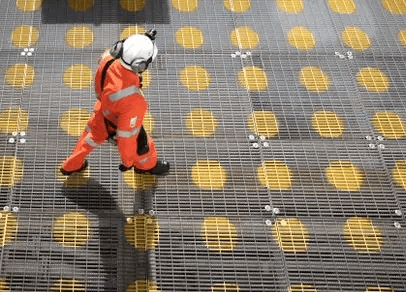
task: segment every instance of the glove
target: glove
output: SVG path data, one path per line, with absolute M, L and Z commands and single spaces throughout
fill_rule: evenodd
M 127 167 L 122 164 L 119 165 L 119 169 L 122 173 L 123 172 L 127 171 L 133 168 L 133 166 L 127 168 Z

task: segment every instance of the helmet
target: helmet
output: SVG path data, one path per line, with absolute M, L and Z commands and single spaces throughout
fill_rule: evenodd
M 114 58 L 120 58 L 120 62 L 124 67 L 137 73 L 141 73 L 145 71 L 150 63 L 156 58 L 158 50 L 155 43 L 156 30 L 151 30 L 144 34 L 139 34 L 133 35 L 126 39 L 118 42 L 114 45 L 110 52 Z

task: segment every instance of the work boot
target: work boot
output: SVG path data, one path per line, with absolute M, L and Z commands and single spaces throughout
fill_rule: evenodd
M 82 166 L 82 167 L 77 170 L 71 171 L 65 171 L 61 166 L 60 171 L 63 175 L 68 176 L 74 173 L 83 171 L 83 170 L 87 169 L 88 165 L 88 164 L 87 160 L 85 160 Z
M 149 170 L 144 170 L 138 169 L 134 167 L 134 171 L 139 174 L 149 173 L 153 175 L 165 175 L 168 173 L 170 166 L 168 162 L 158 160 L 157 165 L 153 168 Z

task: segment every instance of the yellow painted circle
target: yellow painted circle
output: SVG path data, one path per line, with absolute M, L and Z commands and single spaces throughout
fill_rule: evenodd
M 90 174 L 90 167 L 89 165 L 87 169 L 77 173 L 74 173 L 69 176 L 65 176 L 60 172 L 60 168 L 62 165 L 62 163 L 57 167 L 56 172 L 56 177 L 59 182 L 63 183 L 65 188 L 74 188 L 76 189 L 81 187 L 85 185 L 89 182 Z
M 405 30 L 401 30 L 398 34 L 399 41 L 402 45 L 406 47 L 406 28 Z
M 85 128 L 90 117 L 90 115 L 87 109 L 74 108 L 67 111 L 62 114 L 59 120 L 59 127 L 60 127 L 71 136 L 75 137 L 79 137 L 85 129 Z
M 152 135 L 154 131 L 154 127 L 155 123 L 153 116 L 148 112 L 147 112 L 144 117 L 144 122 L 143 126 L 145 130 L 148 135 Z
M 18 222 L 17 218 L 14 214 L 4 211 L 0 211 L 0 247 L 3 247 L 11 242 L 15 241 L 18 229 Z
M 374 253 L 379 252 L 383 243 L 383 238 L 380 229 L 374 226 L 372 221 L 365 217 L 350 217 L 344 225 L 344 237 L 348 242 L 357 252 L 362 253 Z
M 0 292 L 9 292 L 12 290 L 9 290 L 9 286 L 6 279 L 0 279 Z
M 395 166 L 392 170 L 392 175 L 396 183 L 396 185 L 406 190 L 406 160 L 398 160 L 397 162 L 396 160 Z
M 21 10 L 25 12 L 28 12 L 38 10 L 42 5 L 43 0 L 16 0 L 16 6 Z
M 93 31 L 90 27 L 86 26 L 79 25 L 71 28 L 67 31 L 66 35 L 65 40 L 68 46 L 75 48 L 81 48 L 86 47 L 92 44 L 94 39 L 94 36 Z
M 252 49 L 256 47 L 258 45 L 259 41 L 259 37 L 258 35 L 251 27 L 247 26 L 241 26 L 232 31 L 230 35 L 230 39 L 233 45 L 237 46 L 241 49 Z
M 285 12 L 297 14 L 303 11 L 304 7 L 303 0 L 277 0 L 277 4 L 279 8 L 280 9 Z
M 293 177 L 293 173 L 289 168 L 284 162 L 275 160 L 269 161 L 264 161 L 261 166 L 257 170 L 258 178 L 261 185 L 266 187 L 271 190 L 287 190 L 292 188 Z
M 201 47 L 203 43 L 203 35 L 200 29 L 199 29 L 195 27 L 187 26 L 179 29 L 176 33 L 176 40 L 179 45 L 185 48 L 188 48 L 193 49 Z
M 60 217 L 56 218 L 52 228 L 52 232 L 54 240 L 64 246 L 71 247 L 78 247 L 86 245 L 86 244 L 90 238 L 91 226 L 91 222 L 85 214 L 78 212 L 70 212 Z
M 396 291 L 389 287 L 375 286 L 370 286 L 364 291 L 367 292 L 394 292 Z
M 73 65 L 66 69 L 63 75 L 63 80 L 65 85 L 73 89 L 80 89 L 89 88 L 92 84 L 92 71 L 90 67 L 82 64 L 76 64 L 78 65 Z
M 278 243 L 279 247 L 285 252 L 299 253 L 300 252 L 306 252 L 308 247 L 309 241 L 309 233 L 307 227 L 298 219 L 294 218 L 278 219 L 273 226 L 272 233 L 274 237 Z
M 126 222 L 125 228 L 125 235 L 128 242 L 138 250 L 143 251 L 147 251 L 154 248 L 158 245 L 160 229 L 158 221 L 156 218 L 148 215 L 135 215 Z
M 202 189 L 210 190 L 215 189 L 219 189 L 223 188 L 227 180 L 227 175 L 226 171 L 222 165 L 218 161 L 212 160 L 198 160 L 192 169 L 192 179 L 195 184 Z
M 123 173 L 124 182 L 130 187 L 135 190 L 139 191 L 140 190 L 146 190 L 151 188 L 156 185 L 157 181 L 155 176 L 150 174 L 138 174 L 131 170 L 130 170 Z
M 84 284 L 82 281 L 80 281 L 73 279 L 60 279 L 55 282 L 53 286 L 51 287 L 50 292 L 83 292 L 85 291 Z
M 329 89 L 331 82 L 330 77 L 325 73 L 318 67 L 314 67 L 308 66 L 310 67 L 305 67 L 301 69 L 300 75 L 300 79 L 301 83 L 308 91 L 313 92 L 323 92 Z
M 135 12 L 141 11 L 145 8 L 146 4 L 146 0 L 120 0 L 120 6 L 124 9 L 128 11 Z
M 13 156 L 0 156 L 0 187 L 5 187 L 10 188 L 21 181 L 23 177 L 23 171 L 24 165 L 23 160 L 17 158 Z
M 318 111 L 313 114 L 312 119 L 312 126 L 314 130 L 316 130 L 321 137 L 330 138 L 337 138 L 342 136 L 344 131 L 345 125 L 344 120 L 340 117 L 334 112 L 328 111 Z
M 406 0 L 381 0 L 383 7 L 390 12 L 394 14 L 406 14 Z
M 350 14 L 355 12 L 356 10 L 356 6 L 354 2 L 354 0 L 329 0 L 329 4 L 331 9 L 335 12 L 343 14 Z
M 225 8 L 233 12 L 240 13 L 242 13 L 250 9 L 251 7 L 251 5 L 250 0 L 224 0 L 224 4 Z
M 28 47 L 30 46 L 34 46 L 37 44 L 39 37 L 39 31 L 36 27 L 24 25 L 17 27 L 13 29 L 11 37 L 12 44 L 17 47 L 22 48 Z
M 291 285 L 289 288 L 288 292 L 317 292 L 317 290 L 311 285 L 303 284 L 303 283 L 301 284 Z
M 349 47 L 355 50 L 359 51 L 363 51 L 371 47 L 371 40 L 367 34 L 364 31 L 357 27 L 351 26 L 352 27 L 347 27 L 341 34 L 342 39 L 345 44 Z
M 185 119 L 186 128 L 195 136 L 202 137 L 206 137 L 211 135 L 215 133 L 217 126 L 218 122 L 214 116 L 210 111 L 199 108 L 193 110 L 189 113 Z
M 331 185 L 335 186 L 338 190 L 345 191 L 359 191 L 364 183 L 364 175 L 358 166 L 354 165 L 351 161 L 342 161 L 334 161 L 330 163 L 326 170 L 326 175 L 328 180 Z
M 308 50 L 314 48 L 316 45 L 316 41 L 314 36 L 312 32 L 307 28 L 303 26 L 296 26 L 298 27 L 294 27 L 289 31 L 288 36 L 288 40 L 291 45 L 296 48 L 302 50 Z
M 200 66 L 189 66 L 182 69 L 181 74 L 181 80 L 182 84 L 190 90 L 195 91 L 199 91 L 206 90 L 209 86 L 211 81 L 211 77 L 209 72 L 207 70 Z
M 406 138 L 406 124 L 402 120 L 398 114 L 393 112 L 383 111 L 385 112 L 376 112 L 375 116 L 372 118 L 372 122 L 376 129 L 384 136 L 389 139 L 399 139 Z
M 239 287 L 235 284 L 231 283 L 217 283 L 212 286 L 210 291 L 213 292 L 239 292 L 241 291 Z
M 135 25 L 131 25 L 133 26 L 129 26 L 124 29 L 123 30 L 120 35 L 120 40 L 125 39 L 131 36 L 131 35 L 138 34 L 144 34 L 146 31 L 146 29 L 142 27 Z
M 390 83 L 389 79 L 387 75 L 376 68 L 367 67 L 362 69 L 357 73 L 357 79 L 360 85 L 364 86 L 364 87 L 370 91 L 377 92 L 384 92 L 388 90 Z
M 191 12 L 195 11 L 198 7 L 198 0 L 172 0 L 172 3 L 173 7 L 174 7 L 181 12 Z
M 255 111 L 248 117 L 247 124 L 248 128 L 252 131 L 259 136 L 264 136 L 269 138 L 274 136 L 278 134 L 279 130 L 279 123 L 276 116 L 273 112 L 269 111 Z
M 33 67 L 29 65 L 25 64 L 16 64 L 7 68 L 6 72 L 5 73 L 5 80 L 7 84 L 13 87 L 22 88 L 28 87 L 32 85 L 34 81 L 35 75 L 35 71 Z
M 246 88 L 251 91 L 263 91 L 267 89 L 268 87 L 268 79 L 267 75 L 264 70 L 258 67 L 254 66 L 250 66 L 248 67 L 244 67 L 238 74 L 238 78 L 240 85 L 244 88 Z
M 139 279 L 132 283 L 128 286 L 126 292 L 160 292 L 160 291 L 157 285 L 152 282 L 148 280 L 143 280 Z
M 237 231 L 235 225 L 226 217 L 206 217 L 203 222 L 201 228 L 201 234 L 202 238 L 208 249 L 220 252 L 227 251 L 231 251 L 236 248 L 237 240 Z
M 74 10 L 79 12 L 88 10 L 93 7 L 94 3 L 94 0 L 67 0 L 68 2 L 69 7 Z
M 0 133 L 9 133 L 26 131 L 28 127 L 29 115 L 28 111 L 23 110 L 18 106 L 14 106 L 5 109 L 0 112 Z

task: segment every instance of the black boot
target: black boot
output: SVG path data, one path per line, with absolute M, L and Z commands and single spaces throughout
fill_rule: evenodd
M 153 175 L 160 175 L 162 176 L 168 174 L 170 167 L 169 163 L 165 161 L 162 161 L 158 160 L 157 165 L 153 168 L 149 170 L 141 170 L 134 167 L 134 171 L 139 174 L 148 173 L 152 174 Z
M 61 166 L 60 171 L 63 175 L 68 176 L 74 173 L 83 171 L 84 170 L 88 167 L 88 163 L 87 160 L 85 160 L 82 166 L 82 167 L 77 170 L 71 171 L 65 171 Z

